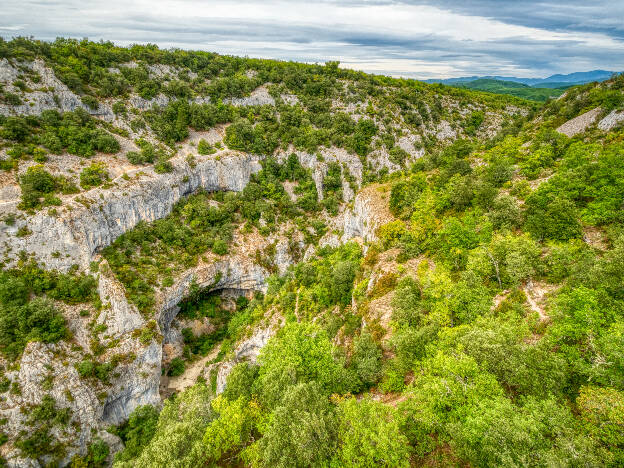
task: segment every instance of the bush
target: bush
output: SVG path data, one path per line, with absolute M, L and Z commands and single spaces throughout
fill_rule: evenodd
M 113 111 L 115 115 L 119 115 L 124 116 L 127 114 L 127 110 L 125 104 L 121 101 L 117 101 L 113 103 L 112 108 Z
M 96 98 L 92 96 L 86 95 L 81 98 L 82 103 L 86 105 L 89 109 L 93 110 L 97 110 L 99 106 L 99 102 Z
M 19 142 L 23 142 L 30 135 L 31 131 L 30 127 L 24 118 L 16 117 L 8 117 L 2 125 L 2 128 L 0 132 L 0 136 L 5 139 Z
M 351 360 L 351 364 L 359 378 L 365 387 L 369 387 L 377 382 L 381 375 L 382 359 L 382 351 L 367 330 L 363 330 L 360 336 L 354 339 L 353 348 L 353 354 Z
M 199 154 L 204 155 L 214 154 L 217 150 L 205 140 L 201 139 L 198 144 L 197 149 Z
M 36 165 L 28 168 L 25 174 L 20 177 L 21 196 L 22 198 L 19 208 L 25 210 L 41 208 L 41 206 L 60 205 L 61 200 L 53 196 L 55 192 L 70 193 L 75 193 L 79 190 L 69 181 L 61 176 L 55 177 L 45 170 L 43 165 Z
M 107 172 L 105 163 L 101 162 L 96 162 L 98 163 L 93 163 L 89 166 L 81 171 L 80 178 L 80 183 L 81 187 L 85 189 L 89 189 L 100 185 L 109 179 L 108 172 Z
M 51 301 L 41 298 L 36 298 L 28 303 L 13 307 L 5 305 L 0 306 L 0 350 L 6 355 L 13 359 L 20 355 L 29 341 L 41 341 L 45 343 L 54 343 L 69 336 L 63 316 L 58 312 Z
M 186 369 L 186 365 L 183 359 L 179 357 L 177 357 L 172 360 L 170 364 L 169 363 L 168 375 L 174 377 L 182 375 Z
M 547 197 L 540 197 L 540 192 L 529 195 L 526 201 L 526 214 L 525 229 L 539 239 L 567 240 L 580 237 L 582 233 L 581 225 L 579 221 L 579 216 L 575 204 L 566 198 L 558 197 L 551 199 Z
M 158 420 L 158 412 L 152 405 L 138 406 L 130 415 L 128 421 L 114 430 L 114 433 L 120 437 L 124 443 L 124 449 L 115 455 L 115 462 L 121 462 L 128 461 L 138 456 L 143 448 L 151 441 L 156 431 Z
M 76 363 L 76 368 L 81 378 L 95 378 L 100 380 L 103 382 L 108 383 L 109 375 L 113 368 L 113 365 L 110 363 L 98 363 L 97 361 L 89 360 L 84 360 L 77 364 Z

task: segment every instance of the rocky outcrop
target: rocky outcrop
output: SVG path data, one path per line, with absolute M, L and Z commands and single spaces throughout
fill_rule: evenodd
M 160 292 L 157 302 L 157 318 L 163 332 L 167 333 L 172 320 L 177 314 L 179 310 L 178 306 L 179 302 L 190 295 L 193 287 L 213 291 L 224 289 L 230 289 L 260 291 L 265 291 L 268 274 L 262 267 L 253 263 L 250 258 L 234 254 L 225 256 L 218 260 L 205 262 L 201 261 L 198 266 L 185 271 L 174 285 Z
M 101 302 L 107 306 L 102 309 L 97 319 L 97 324 L 106 325 L 108 333 L 118 336 L 121 336 L 145 325 L 145 321 L 135 306 L 129 304 L 125 296 L 125 288 L 116 280 L 105 259 L 100 264 L 100 274 L 98 286 L 98 291 Z
M 0 115 L 38 115 L 45 110 L 75 111 L 79 107 L 94 115 L 102 117 L 113 118 L 113 113 L 109 106 L 100 104 L 97 109 L 91 109 L 82 103 L 81 99 L 56 77 L 54 73 L 40 58 L 32 62 L 26 62 L 19 64 L 40 76 L 40 83 L 27 82 L 32 91 L 21 94 L 22 104 L 15 106 L 0 103 Z M 7 89 L 15 92 L 19 91 L 12 84 L 20 74 L 19 69 L 6 59 L 1 59 L 0 64 L 0 83 L 4 84 Z
M 275 101 L 273 97 L 270 96 L 266 87 L 265 86 L 261 86 L 250 93 L 248 97 L 226 99 L 224 102 L 236 106 L 254 106 L 271 105 L 275 105 Z
M 441 120 L 438 125 L 435 131 L 436 138 L 439 140 L 454 139 L 457 137 L 457 133 L 451 126 L 449 122 L 445 120 Z
M 252 336 L 241 343 L 235 350 L 233 359 L 220 365 L 217 375 L 216 386 L 216 390 L 217 394 L 222 393 L 225 389 L 227 377 L 231 372 L 232 368 L 239 362 L 248 362 L 255 365 L 261 350 L 275 333 L 271 327 L 267 328 L 256 330 Z
M 353 208 L 345 211 L 343 215 L 343 233 L 340 239 L 342 243 L 354 238 L 360 238 L 365 242 L 373 242 L 377 240 L 377 229 L 384 224 L 388 223 L 394 219 L 388 209 L 389 190 L 387 186 L 371 185 L 360 191 L 356 196 L 353 204 Z
M 568 121 L 556 129 L 556 131 L 570 137 L 583 132 L 594 123 L 602 111 L 600 108 L 595 108 Z
M 40 58 L 30 62 L 20 62 L 19 66 L 24 67 L 39 75 L 40 81 L 36 83 L 29 81 L 27 76 L 22 76 L 19 67 L 5 58 L 0 61 L 0 82 L 6 89 L 19 95 L 22 103 L 16 106 L 0 103 L 0 115 L 38 115 L 45 110 L 72 111 L 81 108 L 93 115 L 111 122 L 115 118 L 110 100 L 104 102 L 100 102 L 97 108 L 93 109 L 84 104 L 79 96 L 68 88 Z M 227 99 L 223 102 L 236 106 L 276 105 L 265 86 L 261 86 L 245 97 Z M 128 101 L 130 106 L 143 111 L 151 109 L 156 106 L 165 106 L 170 102 L 170 98 L 161 93 L 150 99 L 145 99 L 137 95 L 131 95 Z M 147 66 L 152 77 L 163 77 L 179 71 L 168 65 L 156 64 Z M 23 92 L 12 84 L 21 77 L 27 82 L 29 91 Z M 199 96 L 188 101 L 200 104 L 209 103 L 211 98 L 204 96 Z M 285 101 L 291 104 L 297 102 L 297 98 L 287 94 Z M 119 68 L 110 68 L 111 73 L 120 73 Z M 135 68 L 137 63 L 129 63 L 123 66 Z
M 611 112 L 598 123 L 597 127 L 602 130 L 608 131 L 614 128 L 621 122 L 624 121 L 624 110 L 614 110 Z
M 115 370 L 115 377 L 107 391 L 108 395 L 103 405 L 101 419 L 105 427 L 112 424 L 117 425 L 127 420 L 133 410 L 142 405 L 160 405 L 159 385 L 161 373 L 162 349 L 161 344 L 157 339 L 153 339 L 147 346 L 142 345 L 137 339 L 124 340 L 116 351 L 126 355 L 130 354 L 133 358 L 126 364 L 118 365 Z
M 31 432 L 32 428 L 28 425 L 28 411 L 22 413 L 21 409 L 26 409 L 41 403 L 44 395 L 50 395 L 55 401 L 58 408 L 70 408 L 70 420 L 73 424 L 63 428 L 57 427 L 53 429 L 54 436 L 60 441 L 68 445 L 69 451 L 74 453 L 81 450 L 91 438 L 91 430 L 97 428 L 97 422 L 101 413 L 101 407 L 96 394 L 96 388 L 85 384 L 80 378 L 72 362 L 67 359 L 63 360 L 57 358 L 58 353 L 75 358 L 75 353 L 64 343 L 46 345 L 42 343 L 34 342 L 28 344 L 21 358 L 19 369 L 15 375 L 8 374 L 15 384 L 22 390 L 18 393 L 11 392 L 1 404 L 0 415 L 8 420 L 3 430 L 10 436 L 18 434 L 22 431 Z M 17 451 L 9 455 L 9 466 L 39 466 L 38 463 L 21 459 Z
M 319 159 L 318 154 L 313 154 L 297 150 L 291 146 L 287 151 L 278 153 L 277 158 L 279 162 L 284 162 L 290 154 L 295 154 L 303 167 L 310 170 L 315 183 L 319 200 L 323 200 L 323 181 L 327 173 L 329 163 L 335 162 L 341 165 L 343 171 L 348 171 L 350 175 L 343 174 L 343 197 L 344 201 L 349 201 L 353 198 L 354 192 L 347 181 L 347 177 L 354 177 L 357 186 L 361 186 L 363 174 L 363 166 L 359 157 L 341 148 L 332 147 L 321 150 Z
M 119 177 L 113 181 L 113 188 L 98 188 L 64 200 L 64 205 L 55 216 L 43 210 L 31 216 L 22 217 L 12 226 L 4 225 L 0 232 L 0 248 L 4 249 L 9 265 L 16 260 L 18 252 L 23 251 L 33 254 L 48 267 L 66 271 L 74 264 L 86 269 L 98 250 L 112 243 L 117 237 L 136 226 L 141 221 L 150 222 L 164 217 L 170 213 L 173 205 L 183 197 L 199 189 L 211 191 L 240 191 L 246 186 L 252 173 L 260 171 L 259 157 L 230 151 L 225 151 L 209 157 L 197 157 L 193 167 L 183 158 L 171 159 L 174 169 L 172 173 L 158 174 L 148 167 L 129 172 L 127 178 Z M 0 215 L 16 210 L 16 203 L 0 205 Z M 21 238 L 16 235 L 20 228 L 27 228 L 30 234 Z
M 160 402 L 159 387 L 160 372 L 162 357 L 162 350 L 157 328 L 154 332 L 154 337 L 145 343 L 139 339 L 140 331 L 147 326 L 147 321 L 138 311 L 135 306 L 128 303 L 123 286 L 115 278 L 105 260 L 101 262 L 98 289 L 103 306 L 95 322 L 106 327 L 105 334 L 102 339 L 105 344 L 118 343 L 109 353 L 125 357 L 115 369 L 115 375 L 107 392 L 107 397 L 103 404 L 101 420 L 107 424 L 118 424 L 124 421 L 136 407 L 148 404 L 156 405 Z

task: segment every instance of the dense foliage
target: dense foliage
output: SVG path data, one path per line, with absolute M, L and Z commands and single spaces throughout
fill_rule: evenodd
M 276 230 L 278 220 L 292 219 L 297 222 L 309 242 L 319 237 L 325 225 L 309 217 L 319 211 L 316 188 L 309 171 L 302 168 L 294 154 L 282 165 L 269 158 L 263 161 L 263 168 L 259 173 L 252 175 L 251 180 L 241 193 L 213 193 L 200 192 L 184 199 L 175 205 L 170 215 L 151 224 L 143 223 L 120 237 L 102 252 L 113 270 L 126 287 L 130 298 L 142 311 L 147 312 L 153 304 L 154 286 L 171 286 L 173 273 L 197 264 L 200 257 L 210 250 L 217 255 L 226 255 L 236 224 L 246 222 L 250 230 L 254 225 L 266 234 Z M 293 202 L 282 185 L 285 180 L 297 183 L 294 191 L 299 197 Z M 311 225 L 318 232 L 314 236 L 307 227 Z
M 75 304 L 92 300 L 95 293 L 96 282 L 92 276 L 80 274 L 64 274 L 40 269 L 35 263 L 24 263 L 20 268 L 0 271 L 0 352 L 12 359 L 19 356 L 29 341 L 38 341 L 53 343 L 67 337 L 69 333 L 63 317 L 52 300 L 59 300 L 71 304 Z
M 499 94 L 507 94 L 518 97 L 535 101 L 544 102 L 551 98 L 558 98 L 565 90 L 565 88 L 544 88 L 534 87 L 520 83 L 493 79 L 479 79 L 468 82 L 461 82 L 452 85 L 457 87 L 489 92 Z
M 51 44 L 19 39 L 0 43 L 0 57 L 44 57 L 71 88 L 90 96 L 122 98 L 133 90 L 147 100 L 161 92 L 177 99 L 136 116 L 170 148 L 188 136 L 189 128 L 204 129 L 229 121 L 224 141 L 230 148 L 267 155 L 288 144 L 311 152 L 333 143 L 366 159 L 374 145 L 384 145 L 392 162 L 408 161 L 383 121 L 394 112 L 412 129 L 457 113 L 464 137 L 441 145 L 424 138 L 425 155 L 409 167 L 387 175 L 373 188 L 388 195 L 391 221 L 377 229 L 377 242 L 316 247 L 304 256 L 295 243 L 287 247 L 298 262 L 278 276 L 273 243 L 252 259 L 271 273 L 267 291 L 228 309 L 214 291 L 221 277 L 203 289 L 192 283 L 189 296 L 180 303 L 180 320 L 210 320 L 213 332 L 198 336 L 189 328 L 183 329 L 184 351 L 164 371 L 173 376 L 183 373 L 187 362 L 216 350 L 205 379 L 166 400 L 161 411 L 140 406 L 125 424 L 112 429 L 127 445 L 115 458 L 115 467 L 285 466 L 622 466 L 624 462 L 624 135 L 622 124 L 606 132 L 593 125 L 571 139 L 555 131 L 563 122 L 600 106 L 600 116 L 624 108 L 624 78 L 569 89 L 565 97 L 547 102 L 536 118 L 518 119 L 489 141 L 481 140 L 485 111 L 473 109 L 464 114 L 444 107 L 442 95 L 501 107 L 519 101 L 342 70 L 335 64 L 303 65 L 134 46 L 126 49 L 107 44 L 59 39 Z M 180 271 L 229 254 L 235 230 L 293 237 L 294 230 L 280 232 L 285 223 L 296 226 L 307 245 L 317 243 L 343 204 L 343 185 L 351 176 L 339 163 L 327 163 L 320 200 L 312 175 L 294 155 L 279 163 L 269 156 L 241 193 L 195 193 L 177 203 L 169 216 L 129 231 L 101 252 L 130 298 L 145 314 L 152 312 L 157 289 L 172 286 Z M 0 279 L 0 350 L 9 357 L 17 357 L 29 339 L 54 342 L 68 336 L 65 324 L 51 301 L 84 302 L 93 295 L 94 281 L 90 276 L 52 274 L 25 262 L 19 269 L 2 271 Z M 31 414 L 32 434 L 22 434 L 18 447 L 24 454 L 62 453 L 49 432 L 69 418 L 49 396 Z M 37 165 L 20 178 L 30 208 L 47 203 L 62 183 Z M 39 137 L 49 132 L 40 119 L 4 119 L 3 137 L 17 144 L 46 146 Z M 255 331 L 269 327 L 275 332 L 255 361 L 234 362 L 236 346 Z M 169 171 L 167 146 L 143 140 L 128 158 L 133 164 L 161 163 L 159 171 Z M 241 97 L 268 81 L 277 106 L 252 106 L 242 110 L 223 99 Z M 149 64 L 183 65 L 194 73 L 166 82 L 150 76 Z M 364 102 L 371 98 L 381 106 L 361 108 L 360 118 L 329 110 L 334 98 Z M 75 366 L 80 376 L 105 381 L 111 369 L 89 358 Z M 217 396 L 215 362 L 232 363 L 224 392 Z M 95 165 L 84 168 L 84 187 L 105 183 L 106 174 Z M 81 462 L 99 464 L 105 452 L 97 441 Z M 107 69 L 132 60 L 141 62 L 114 74 Z M 150 342 L 158 324 L 151 320 L 145 345 Z M 210 103 L 189 102 L 190 97 L 210 96 Z M 213 146 L 200 142 L 201 153 L 211 154 Z M 298 97 L 294 105 L 284 104 L 288 93 Z M 364 165 L 364 184 L 373 180 Z M 294 201 L 284 184 L 294 186 Z
M 207 392 L 198 406 L 197 432 L 186 432 L 184 462 L 191 466 L 245 463 L 252 466 L 496 466 L 619 466 L 623 461 L 622 408 L 624 404 L 623 351 L 624 305 L 622 266 L 624 261 L 622 129 L 607 134 L 593 130 L 571 139 L 552 131 L 562 118 L 557 113 L 545 123 L 529 123 L 482 146 L 462 139 L 420 160 L 410 171 L 393 177 L 385 186 L 390 192 L 390 208 L 396 219 L 378 230 L 380 242 L 369 247 L 365 257 L 355 244 L 317 250 L 317 255 L 293 267 L 285 276 L 272 277 L 266 297 L 256 300 L 246 320 L 250 324 L 277 309 L 287 322 L 261 351 L 257 366 L 239 362 L 229 374 L 225 392 L 215 399 L 202 384 L 177 396 L 175 405 L 193 401 L 197 392 Z M 149 444 L 133 466 L 168 455 L 159 449 L 167 438 Z M 382 303 L 391 305 L 391 318 L 382 320 L 378 314 Z M 539 303 L 534 297 L 538 288 L 547 292 Z M 600 99 L 611 100 L 606 87 Z M 567 114 L 566 99 L 558 109 Z

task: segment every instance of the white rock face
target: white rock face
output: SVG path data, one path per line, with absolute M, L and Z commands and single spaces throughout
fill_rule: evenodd
M 354 238 L 360 238 L 365 242 L 373 242 L 377 240 L 376 232 L 378 227 L 388 221 L 384 215 L 375 211 L 374 200 L 366 193 L 360 192 L 355 198 L 352 210 L 346 210 L 343 216 L 343 234 L 341 240 L 342 243 Z
M 452 139 L 456 139 L 457 135 L 456 131 L 452 129 L 451 125 L 445 120 L 441 120 L 437 127 L 436 132 L 436 136 L 439 140 Z
M 260 291 L 266 291 L 266 280 L 268 273 L 261 267 L 252 262 L 250 258 L 242 257 L 238 255 L 228 255 L 214 262 L 201 263 L 196 267 L 188 270 L 182 274 L 174 285 L 161 292 L 157 299 L 158 321 L 165 333 L 168 329 L 171 322 L 179 311 L 177 304 L 183 299 L 189 296 L 193 282 L 200 288 L 209 288 L 210 290 L 229 289 Z
M 250 93 L 250 95 L 246 97 L 240 98 L 232 98 L 224 100 L 225 104 L 231 104 L 235 106 L 252 106 L 271 105 L 275 105 L 275 101 L 272 96 L 268 93 L 267 87 L 261 86 Z
M 24 93 L 20 96 L 23 102 L 18 107 L 0 103 L 0 115 L 37 115 L 46 110 L 73 111 L 80 107 L 95 116 L 105 117 L 107 120 L 113 117 L 112 109 L 105 105 L 101 105 L 95 110 L 89 108 L 82 103 L 81 99 L 56 77 L 53 72 L 42 60 L 38 59 L 32 62 L 26 62 L 21 64 L 39 74 L 41 78 L 40 84 L 29 84 L 35 91 Z M 1 59 L 0 64 L 0 82 L 13 92 L 18 91 L 10 84 L 16 80 L 20 71 L 6 59 Z M 37 88 L 46 90 L 37 90 Z
M 316 154 L 312 154 L 302 151 L 296 150 L 291 146 L 287 151 L 278 153 L 277 158 L 279 162 L 284 162 L 290 154 L 295 154 L 301 165 L 305 168 L 311 170 L 313 179 L 315 183 L 319 200 L 323 200 L 323 181 L 328 169 L 328 163 L 335 162 L 345 166 L 351 176 L 355 178 L 357 186 L 361 186 L 362 180 L 363 168 L 362 163 L 357 155 L 352 154 L 341 148 L 331 147 L 333 148 L 323 149 L 320 153 L 323 161 L 319 160 Z M 345 179 L 343 173 L 343 195 L 344 201 L 348 201 L 352 199 L 353 195 L 353 191 Z
M 112 424 L 117 425 L 128 419 L 133 410 L 142 405 L 160 405 L 159 385 L 161 373 L 162 349 L 161 344 L 154 339 L 147 347 L 139 347 L 135 339 L 121 347 L 122 352 L 135 352 L 136 359 L 126 365 L 118 365 L 114 372 L 118 375 L 112 382 L 112 386 L 108 390 L 108 394 L 102 410 L 102 421 L 104 426 Z
M 145 346 L 131 333 L 146 326 L 146 321 L 140 314 L 134 305 L 128 304 L 123 286 L 113 276 L 106 262 L 100 263 L 100 271 L 98 289 L 103 307 L 96 321 L 107 326 L 102 342 L 107 343 L 117 339 L 119 343 L 110 353 L 135 356 L 128 362 L 123 361 L 113 370 L 116 375 L 111 381 L 111 385 L 107 390 L 107 397 L 102 406 L 101 421 L 106 424 L 118 424 L 124 421 L 136 407 L 148 404 L 155 405 L 160 403 L 159 387 L 162 352 L 161 344 L 155 339 Z
M 67 445 L 68 455 L 62 465 L 69 463 L 72 453 L 86 453 L 86 447 L 92 436 L 92 430 L 97 431 L 102 412 L 102 405 L 97 397 L 98 387 L 80 378 L 74 364 L 77 360 L 77 355 L 67 343 L 49 344 L 32 342 L 27 345 L 20 361 L 19 372 L 6 374 L 9 378 L 20 386 L 21 394 L 8 393 L 6 398 L 0 406 L 0 415 L 8 420 L 4 429 L 8 435 L 14 435 L 24 431 L 29 432 L 33 430 L 27 423 L 29 411 L 22 413 L 22 410 L 40 404 L 45 394 L 53 397 L 58 408 L 69 408 L 71 424 L 61 430 L 57 426 L 50 431 L 59 441 Z M 10 466 L 41 466 L 35 461 L 22 458 L 17 450 L 5 455 Z
M 99 296 L 103 303 L 109 305 L 102 310 L 97 320 L 97 324 L 105 324 L 107 327 L 107 332 L 120 336 L 139 328 L 145 325 L 145 320 L 134 305 L 130 305 L 125 297 L 125 289 L 114 277 L 106 260 L 103 260 L 100 265 L 100 269 L 101 273 L 99 278 L 98 289 Z
M 240 191 L 246 186 L 252 173 L 260 170 L 259 158 L 251 155 L 226 151 L 216 155 L 196 158 L 196 166 L 192 167 L 182 158 L 171 159 L 175 171 L 164 174 L 158 174 L 148 167 L 136 171 L 129 181 L 120 177 L 114 180 L 115 186 L 109 189 L 95 189 L 67 199 L 58 216 L 51 216 L 48 211 L 42 210 L 31 216 L 18 220 L 14 226 L 4 226 L 0 231 L 0 248 L 4 248 L 9 264 L 15 261 L 18 252 L 22 250 L 33 254 L 48 267 L 66 271 L 74 264 L 86 269 L 98 250 L 112 243 L 117 237 L 136 226 L 141 221 L 150 222 L 164 217 L 170 213 L 173 205 L 183 197 L 199 189 L 211 191 Z M 15 204 L 0 205 L 0 215 L 16 211 Z M 25 237 L 16 237 L 17 230 L 25 225 L 32 233 Z
M 556 131 L 570 137 L 583 132 L 594 123 L 602 111 L 600 108 L 595 108 L 568 121 L 556 129 Z
M 225 388 L 227 378 L 231 372 L 232 368 L 239 362 L 248 362 L 255 365 L 261 350 L 275 333 L 274 329 L 268 328 L 256 330 L 254 334 L 249 338 L 241 343 L 236 349 L 234 359 L 220 365 L 217 376 L 216 392 L 219 394 L 223 392 Z
M 170 99 L 166 96 L 161 93 L 152 98 L 148 100 L 141 97 L 137 95 L 134 95 L 129 98 L 129 105 L 140 110 L 146 110 L 150 109 L 155 106 L 165 106 L 169 103 Z
M 608 131 L 612 129 L 620 122 L 624 121 L 624 110 L 614 110 L 610 113 L 599 122 L 597 126 L 600 130 Z

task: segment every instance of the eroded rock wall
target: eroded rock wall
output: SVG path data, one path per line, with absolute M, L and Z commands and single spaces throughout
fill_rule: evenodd
M 85 270 L 98 250 L 110 244 L 122 234 L 133 228 L 141 221 L 149 222 L 165 217 L 182 197 L 200 189 L 211 191 L 241 191 L 247 184 L 252 173 L 261 170 L 260 157 L 231 151 L 225 151 L 210 157 L 197 157 L 193 167 L 186 159 L 178 158 L 171 159 L 174 169 L 172 173 L 158 174 L 149 167 L 115 179 L 111 188 L 97 188 L 67 199 L 55 216 L 47 210 L 42 210 L 32 215 L 20 215 L 13 226 L 4 225 L 0 230 L 0 248 L 4 251 L 7 264 L 14 263 L 20 250 L 34 255 L 49 268 L 66 271 L 75 263 Z M 16 203 L 0 206 L 0 215 L 17 211 Z M 31 233 L 21 237 L 17 236 L 19 228 L 26 229 Z

